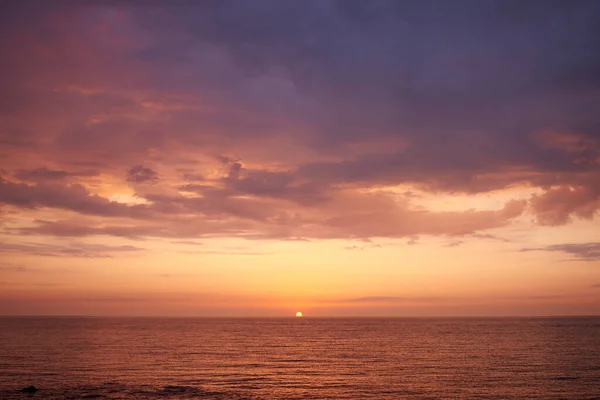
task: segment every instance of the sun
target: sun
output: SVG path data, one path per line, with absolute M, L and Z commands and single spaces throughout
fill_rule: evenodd
M 296 313 L 296 317 L 299 318 L 303 316 L 302 311 L 301 313 L 300 311 Z

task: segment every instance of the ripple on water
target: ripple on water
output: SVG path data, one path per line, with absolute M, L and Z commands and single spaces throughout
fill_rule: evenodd
M 93 398 L 116 399 L 278 399 L 285 398 L 360 399 L 483 398 L 509 399 L 540 398 L 592 398 L 600 392 L 600 342 L 597 337 L 600 319 L 435 319 L 305 319 L 300 326 L 295 320 L 227 319 L 85 319 L 14 319 L 2 319 L 0 330 L 0 399 L 25 399 L 19 389 L 32 384 L 41 389 L 33 399 L 70 399 Z

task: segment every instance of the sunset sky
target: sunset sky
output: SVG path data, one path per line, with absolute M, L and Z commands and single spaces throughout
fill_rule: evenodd
M 600 314 L 600 1 L 262 1 L 105 1 L 2 1 L 0 15 L 0 314 L 67 315 L 261 316 L 369 316 L 540 315 Z

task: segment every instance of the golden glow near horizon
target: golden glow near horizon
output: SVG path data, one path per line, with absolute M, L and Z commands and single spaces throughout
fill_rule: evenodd
M 302 312 L 297 312 L 296 315 L 297 318 L 303 317 L 303 316 Z

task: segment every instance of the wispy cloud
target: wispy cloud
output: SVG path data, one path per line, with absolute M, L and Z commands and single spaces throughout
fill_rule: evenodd
M 507 239 L 496 235 L 484 233 L 474 233 L 469 236 L 479 239 L 484 239 L 495 240 L 503 242 L 509 242 L 511 241 Z
M 532 248 L 523 248 L 519 250 L 522 252 L 538 251 L 557 252 L 564 253 L 575 257 L 575 259 L 583 261 L 596 261 L 600 260 L 600 242 L 592 242 L 590 243 L 583 243 L 577 244 L 573 243 L 550 245 L 542 247 Z
M 374 303 L 381 302 L 431 302 L 443 300 L 445 298 L 437 297 L 418 297 L 420 296 L 412 297 L 383 296 L 365 296 L 367 297 L 362 297 L 343 300 L 345 302 L 367 303 L 374 302 Z
M 141 302 L 145 302 L 150 300 L 145 298 L 127 297 L 116 296 L 114 297 L 101 297 L 81 298 L 77 300 L 85 302 L 102 303 L 120 303 Z
M 114 253 L 125 253 L 138 252 L 145 249 L 128 245 L 113 246 L 98 244 L 70 243 L 63 245 L 59 245 L 40 243 L 0 243 L 0 253 L 24 253 L 41 256 L 62 257 L 62 256 L 71 257 L 104 258 L 111 258 Z
M 0 271 L 17 272 L 27 272 L 32 271 L 32 269 L 19 264 L 9 263 L 0 263 Z
M 15 171 L 14 175 L 17 179 L 21 180 L 38 182 L 57 181 L 63 180 L 70 177 L 92 177 L 100 175 L 100 171 L 96 170 L 72 171 L 48 169 L 46 166 L 34 169 L 20 169 Z
M 184 251 L 181 253 L 190 254 L 198 254 L 221 255 L 226 255 L 247 256 L 265 256 L 272 255 L 275 253 L 267 252 L 240 251 L 218 250 L 207 250 L 203 251 Z
M 193 241 L 173 241 L 170 243 L 175 244 L 184 245 L 199 246 L 203 246 L 204 244 L 204 243 Z
M 414 235 L 410 237 L 406 244 L 410 245 L 414 245 L 419 244 L 419 240 L 420 240 L 419 236 L 416 236 Z
M 363 250 L 364 248 L 365 247 L 354 245 L 350 245 L 352 246 L 345 246 L 344 249 L 347 250 Z

